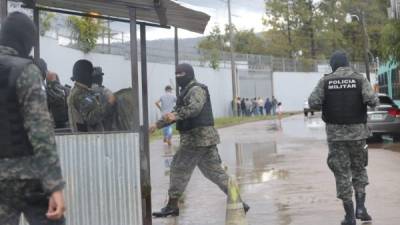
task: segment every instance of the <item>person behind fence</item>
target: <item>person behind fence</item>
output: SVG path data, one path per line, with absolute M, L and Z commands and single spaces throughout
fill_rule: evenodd
M 245 98 L 242 98 L 240 103 L 241 113 L 242 116 L 246 116 L 247 115 L 246 108 Z
M 344 225 L 356 225 L 356 218 L 365 221 L 370 221 L 371 217 L 368 213 L 365 207 L 366 193 L 366 187 L 369 183 L 366 168 L 368 164 L 368 146 L 365 140 L 371 135 L 367 125 L 367 106 L 375 107 L 379 102 L 377 95 L 374 92 L 368 80 L 362 75 L 356 72 L 350 67 L 346 53 L 339 51 L 333 54 L 330 61 L 333 73 L 329 74 L 322 78 L 308 99 L 311 110 L 312 109 L 318 110 L 322 108 L 322 118 L 326 124 L 326 128 L 329 150 L 327 162 L 335 177 L 336 181 L 337 197 L 342 200 L 345 212 L 345 217 L 341 224 Z M 353 194 L 353 188 L 355 192 L 356 210 L 354 213 Z
M 265 108 L 266 115 L 271 115 L 271 112 L 272 104 L 269 98 L 267 98 L 265 102 L 264 108 Z
M 236 105 L 237 115 L 239 118 L 242 114 L 241 107 L 241 97 L 237 97 L 236 100 Z
M 221 190 L 227 194 L 229 177 L 223 169 L 221 165 L 221 159 L 218 152 L 217 145 L 221 142 L 217 131 L 214 127 L 214 121 L 209 91 L 206 85 L 198 83 L 195 78 L 193 67 L 188 64 L 179 64 L 176 69 L 176 78 L 181 91 L 174 111 L 165 115 L 163 119 L 159 120 L 156 125 L 150 126 L 150 131 L 154 132 L 157 128 L 161 128 L 169 125 L 175 122 L 180 135 L 180 146 L 172 161 L 170 177 L 170 184 L 168 193 L 169 197 L 167 205 L 158 212 L 152 214 L 156 217 L 179 216 L 179 212 L 178 201 L 184 192 L 196 166 L 198 166 L 203 175 L 216 184 Z M 249 211 L 249 205 L 243 204 L 245 211 Z
M 99 100 L 101 105 L 107 105 L 109 97 L 110 98 L 112 98 L 113 94 L 113 93 L 110 89 L 106 88 L 103 84 L 103 78 L 104 74 L 102 68 L 103 67 L 94 67 L 93 70 L 93 77 L 91 89 L 95 92 L 97 97 Z M 104 131 L 114 131 L 116 130 L 115 123 L 114 118 L 115 120 L 114 113 L 117 113 L 116 112 L 115 108 L 114 108 L 107 111 L 109 113 L 104 115 L 104 120 L 102 121 L 103 125 Z
M 252 110 L 252 101 L 248 98 L 246 98 L 245 102 L 246 110 L 246 114 L 247 116 L 251 116 Z
M 169 85 L 165 87 L 165 94 L 162 96 L 160 98 L 155 104 L 157 108 L 161 111 L 162 116 L 164 116 L 168 113 L 172 112 L 176 104 L 177 99 L 175 95 L 172 92 L 173 88 Z M 170 146 L 172 145 L 172 133 L 173 135 L 172 125 L 168 125 L 163 128 L 163 132 L 164 142 Z
M 53 125 L 47 106 L 46 95 L 40 70 L 33 62 L 29 55 L 32 49 L 37 30 L 28 16 L 19 12 L 14 12 L 7 17 L 1 27 L 0 36 L 0 93 L 0 122 L 1 128 L 0 143 L 1 147 L 0 156 L 0 225 L 18 225 L 22 213 L 30 225 L 60 225 L 65 224 L 64 215 L 65 207 L 63 193 L 65 184 L 62 176 L 59 157 L 57 153 Z
M 259 114 L 263 116 L 264 114 L 264 102 L 263 98 L 259 97 L 257 101 L 257 103 Z
M 271 102 L 272 106 L 271 109 L 271 113 L 274 117 L 276 114 L 277 109 L 278 101 L 273 95 L 272 98 Z
M 63 128 L 67 128 L 68 120 L 67 94 L 66 87 L 62 86 L 60 82 L 57 74 L 48 70 L 47 64 L 43 59 L 39 59 L 37 63 L 36 63 L 40 70 L 45 84 L 48 104 L 49 110 L 54 121 L 54 125 L 56 129 Z
M 71 128 L 73 132 L 104 132 L 104 127 L 103 122 L 106 116 L 110 114 L 116 101 L 115 97 L 112 94 L 103 105 L 101 102 L 101 96 L 90 88 L 93 83 L 93 75 L 94 69 L 92 63 L 87 60 L 78 60 L 73 67 L 73 77 L 71 78 L 75 83 L 68 99 L 69 116 Z
M 254 98 L 253 98 L 251 102 L 252 102 L 252 105 L 251 112 L 253 116 L 258 116 L 259 114 L 258 105 L 258 101 L 256 97 Z

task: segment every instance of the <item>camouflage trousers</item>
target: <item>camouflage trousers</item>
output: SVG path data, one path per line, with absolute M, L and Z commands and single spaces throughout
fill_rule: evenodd
M 65 225 L 65 220 L 63 219 L 57 221 L 53 221 L 46 218 L 46 214 L 48 209 L 48 196 L 42 190 L 40 182 L 36 180 L 26 180 L 22 181 L 16 180 L 11 181 L 9 180 L 5 181 L 0 181 L 0 225 L 19 225 L 21 215 L 22 213 L 30 225 Z
M 169 198 L 180 198 L 185 190 L 194 170 L 196 166 L 199 168 L 203 175 L 218 186 L 223 192 L 227 193 L 229 177 L 221 165 L 221 160 L 216 146 L 210 146 L 208 147 L 196 147 L 192 148 L 186 147 L 181 147 L 174 156 L 171 166 L 170 182 L 169 193 Z
M 344 201 L 352 200 L 353 192 L 353 187 L 355 192 L 360 193 L 365 193 L 365 188 L 368 184 L 368 177 L 366 167 L 368 164 L 368 149 L 365 140 L 361 140 L 357 141 L 335 141 L 329 142 L 329 152 L 327 162 L 329 167 L 334 174 L 336 182 L 337 196 L 340 199 Z

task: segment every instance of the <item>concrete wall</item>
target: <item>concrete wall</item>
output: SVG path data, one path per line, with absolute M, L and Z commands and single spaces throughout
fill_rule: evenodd
M 70 79 L 72 75 L 72 68 L 75 62 L 80 59 L 88 59 L 96 66 L 102 66 L 103 70 L 105 74 L 104 79 L 104 85 L 113 91 L 117 91 L 123 88 L 131 87 L 131 68 L 130 61 L 121 56 L 92 53 L 88 54 L 84 54 L 80 51 L 58 45 L 57 41 L 49 38 L 41 38 L 41 55 L 48 63 L 49 70 L 56 72 L 59 76 L 62 84 L 74 85 Z M 226 69 L 214 70 L 210 68 L 195 67 L 196 76 L 199 81 L 209 86 L 209 88 L 212 99 L 214 113 L 216 117 L 230 116 L 231 110 L 230 106 L 232 91 L 230 70 Z M 154 122 L 160 115 L 154 104 L 164 92 L 165 85 L 174 85 L 174 81 L 175 77 L 174 73 L 175 69 L 174 65 L 154 63 L 148 62 L 148 69 L 149 107 L 149 117 L 151 122 Z
M 303 110 L 304 104 L 305 99 L 307 99 L 318 82 L 323 75 L 322 73 L 310 73 L 288 72 L 273 72 L 273 78 L 274 94 L 278 101 L 282 102 L 284 111 L 299 111 Z

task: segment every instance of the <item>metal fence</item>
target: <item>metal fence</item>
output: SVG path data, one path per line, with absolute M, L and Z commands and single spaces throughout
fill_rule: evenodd
M 328 60 L 322 60 L 298 58 L 293 58 L 277 57 L 269 55 L 265 55 L 243 54 L 235 53 L 235 60 L 238 69 L 247 69 L 252 71 L 287 72 L 321 72 L 321 67 L 329 65 Z M 179 51 L 179 60 L 182 62 L 187 62 L 192 64 L 195 66 L 210 67 L 211 57 L 218 62 L 219 68 L 225 68 L 229 69 L 231 66 L 230 60 L 231 56 L 229 52 L 220 51 L 216 57 L 214 53 L 193 47 L 186 47 L 180 46 Z M 95 48 L 92 52 L 99 53 L 118 55 L 124 56 L 126 59 L 130 59 L 130 53 L 129 42 L 118 39 L 118 35 L 114 35 L 111 41 L 103 41 L 104 37 L 100 38 Z M 171 40 L 171 45 L 153 46 L 147 46 L 147 58 L 148 62 L 175 65 L 175 54 L 173 42 Z M 62 38 L 69 40 L 67 46 L 75 49 L 79 49 L 76 43 L 76 40 L 73 40 L 71 35 L 69 35 L 67 30 L 55 31 L 49 33 L 52 38 Z M 352 66 L 358 71 L 364 73 L 365 71 L 365 63 L 355 62 Z M 372 65 L 373 70 L 376 65 Z
M 65 194 L 68 210 L 66 215 L 67 225 L 142 225 L 140 182 L 139 139 L 138 134 L 132 133 L 116 133 L 114 134 L 92 134 L 70 135 L 57 136 L 56 139 L 62 167 L 65 180 L 67 184 Z

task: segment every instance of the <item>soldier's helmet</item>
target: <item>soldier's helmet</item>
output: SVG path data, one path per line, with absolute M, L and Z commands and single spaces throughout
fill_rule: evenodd
M 79 60 L 74 64 L 73 71 L 73 75 L 71 79 L 72 80 L 83 84 L 89 87 L 91 87 L 91 86 L 93 82 L 93 74 L 94 70 L 93 66 L 91 62 L 87 60 Z

